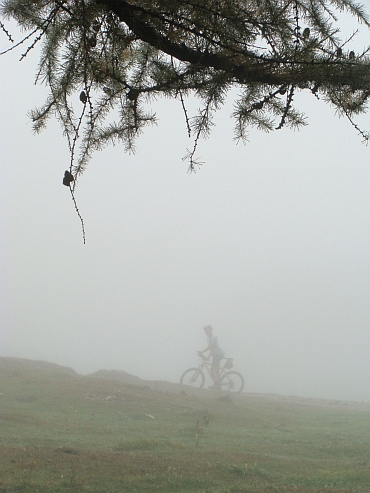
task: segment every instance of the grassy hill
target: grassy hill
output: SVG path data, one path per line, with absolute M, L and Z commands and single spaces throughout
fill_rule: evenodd
M 81 376 L 71 369 L 49 363 L 11 358 L 0 358 L 0 492 L 92 492 L 97 493 L 156 492 L 160 493 L 185 492 L 199 493 L 290 492 L 370 492 L 370 405 L 279 396 L 242 394 L 235 396 L 204 390 L 196 390 L 164 382 L 145 382 L 124 372 L 101 371 L 89 376 Z

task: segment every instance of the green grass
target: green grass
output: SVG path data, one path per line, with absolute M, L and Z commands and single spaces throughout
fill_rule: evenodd
M 145 492 L 164 493 L 181 492 L 208 493 L 301 492 L 305 493 L 370 492 L 370 405 L 276 396 L 247 395 L 230 396 L 161 382 L 145 382 L 135 385 L 116 379 L 83 377 L 55 365 L 43 365 L 36 362 L 0 357 L 0 452 L 0 492 L 89 492 L 104 493 Z

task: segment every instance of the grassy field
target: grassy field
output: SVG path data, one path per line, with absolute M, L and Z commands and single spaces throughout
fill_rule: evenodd
M 164 382 L 144 382 L 128 376 L 106 372 L 103 378 L 81 376 L 69 369 L 50 364 L 12 358 L 0 358 L 0 492 L 94 492 L 104 493 L 137 492 L 187 492 L 202 493 L 287 492 L 370 492 L 370 405 L 289 397 L 245 394 L 235 396 L 204 390 L 196 390 Z

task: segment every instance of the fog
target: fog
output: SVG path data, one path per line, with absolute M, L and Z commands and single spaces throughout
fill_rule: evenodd
M 119 145 L 95 154 L 75 193 L 86 228 L 86 246 L 82 240 L 81 228 L 68 189 L 62 185 L 63 172 L 70 166 L 67 145 L 56 122 L 52 122 L 46 131 L 34 137 L 26 112 L 43 101 L 46 92 L 32 85 L 38 54 L 32 52 L 22 64 L 12 55 L 1 59 L 1 129 L 1 312 L 0 355 L 46 360 L 73 368 L 84 375 L 103 368 L 123 370 L 143 378 L 177 382 L 183 370 L 197 363 L 196 351 L 207 347 L 203 326 L 211 323 L 220 345 L 235 362 L 235 368 L 245 375 L 246 391 L 332 399 L 370 401 L 369 357 L 370 337 L 370 173 L 369 150 L 348 122 L 335 117 L 333 109 L 311 97 L 299 96 L 295 99 L 307 113 L 309 126 L 295 133 L 287 129 L 269 134 L 251 131 L 246 146 L 234 143 L 231 100 L 217 117 L 211 138 L 200 145 L 198 154 L 206 163 L 194 174 L 187 173 L 187 165 L 181 159 L 192 142 L 188 140 L 180 104 L 160 99 L 154 104 L 160 125 L 148 128 L 137 142 L 137 154 L 128 156 Z M 370 128 L 369 116 L 359 119 L 363 127 Z

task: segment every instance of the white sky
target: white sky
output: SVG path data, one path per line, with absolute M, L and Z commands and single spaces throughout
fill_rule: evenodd
M 102 368 L 124 370 L 144 378 L 177 381 L 183 370 L 197 362 L 195 352 L 207 346 L 202 326 L 212 324 L 220 344 L 246 378 L 246 391 L 341 399 L 370 401 L 369 357 L 370 339 L 370 152 L 347 121 L 336 119 L 333 109 L 309 96 L 296 98 L 307 113 L 310 125 L 297 132 L 285 130 L 268 134 L 250 131 L 250 141 L 245 147 L 234 143 L 230 102 L 216 118 L 216 126 L 210 139 L 201 143 L 198 154 L 206 163 L 196 174 L 187 174 L 187 164 L 180 161 L 190 143 L 179 104 L 159 99 L 155 106 L 160 125 L 148 128 L 138 141 L 136 156 L 127 155 L 119 145 L 96 154 L 78 184 L 76 197 L 85 222 L 87 244 L 83 245 L 79 221 L 62 177 L 69 164 L 67 145 L 55 121 L 44 133 L 34 137 L 26 112 L 43 101 L 44 91 L 32 85 L 37 62 L 37 51 L 18 64 L 19 52 L 1 58 L 1 154 L 2 170 L 0 183 L 1 285 L 0 355 L 46 360 L 73 367 L 78 372 L 89 373 Z M 362 126 L 370 129 L 369 116 L 361 118 Z

